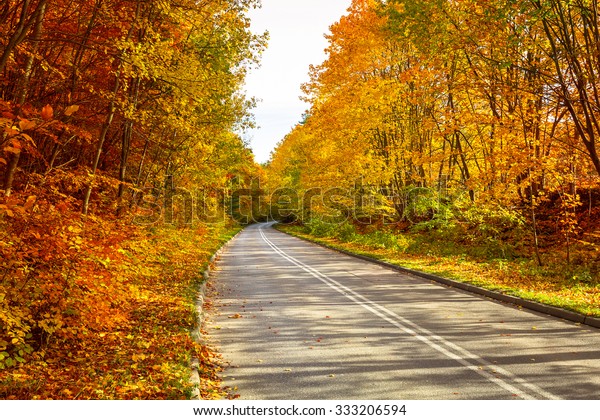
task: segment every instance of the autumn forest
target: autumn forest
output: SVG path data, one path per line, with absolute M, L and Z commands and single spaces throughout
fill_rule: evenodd
M 196 297 L 211 255 L 248 223 L 277 219 L 281 230 L 333 246 L 595 316 L 600 316 L 600 13 L 597 0 L 353 0 L 345 16 L 330 27 L 326 62 L 312 66 L 303 91 L 308 111 L 279 144 L 267 164 L 257 164 L 241 133 L 253 125 L 252 110 L 256 100 L 244 94 L 245 75 L 259 63 L 269 35 L 251 33 L 248 10 L 260 6 L 259 0 L 0 0 L 0 399 L 186 399 L 198 388 L 200 399 L 224 398 L 230 394 L 220 386 L 218 352 L 189 331 L 197 329 Z M 190 359 L 199 363 L 200 384 L 189 383 Z

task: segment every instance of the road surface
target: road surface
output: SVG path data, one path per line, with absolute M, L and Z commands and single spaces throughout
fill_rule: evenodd
M 248 227 L 225 249 L 213 274 L 213 298 L 218 311 L 206 322 L 210 335 L 229 366 L 224 373 L 224 384 L 235 389 L 243 400 L 372 400 L 527 399 L 600 399 L 600 330 L 527 311 L 401 273 L 317 246 L 276 231 L 268 223 Z

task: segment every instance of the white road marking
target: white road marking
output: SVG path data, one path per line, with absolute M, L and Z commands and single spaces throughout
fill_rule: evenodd
M 287 254 L 267 238 L 261 226 L 259 228 L 260 234 L 265 243 L 282 257 L 313 276 L 334 290 L 340 293 L 350 300 L 406 333 L 412 336 L 448 357 L 454 360 L 514 395 L 524 399 L 532 400 L 541 397 L 546 399 L 557 400 L 561 398 L 531 383 L 447 340 L 405 318 L 374 302 L 306 264 Z M 527 392 L 532 392 L 538 396 L 532 395 Z

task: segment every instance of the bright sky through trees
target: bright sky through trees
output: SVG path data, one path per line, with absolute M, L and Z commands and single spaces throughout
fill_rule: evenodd
M 251 143 L 257 162 L 266 162 L 276 143 L 280 141 L 301 118 L 303 113 L 309 106 L 298 98 L 301 94 L 300 85 L 308 80 L 309 64 L 319 65 L 325 58 L 324 50 L 327 44 L 324 34 L 329 32 L 328 27 L 337 21 L 345 13 L 351 2 L 347 0 L 263 0 L 261 9 L 252 10 L 250 14 L 252 21 L 252 31 L 256 33 L 269 32 L 270 38 L 268 49 L 264 53 L 260 68 L 251 72 L 247 80 L 247 94 L 260 100 L 254 112 L 258 128 L 248 132 L 245 136 Z

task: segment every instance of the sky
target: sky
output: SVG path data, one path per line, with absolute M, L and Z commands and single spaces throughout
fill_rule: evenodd
M 299 98 L 302 94 L 301 85 L 309 80 L 309 66 L 321 64 L 326 58 L 324 50 L 328 44 L 323 34 L 329 33 L 329 26 L 339 20 L 351 4 L 351 0 L 262 0 L 262 8 L 249 11 L 252 23 L 251 30 L 255 33 L 269 32 L 269 46 L 262 56 L 260 68 L 252 70 L 247 77 L 245 89 L 248 97 L 255 97 L 258 101 L 257 106 L 253 111 L 258 128 L 250 130 L 243 134 L 244 139 L 249 141 L 257 162 L 264 163 L 268 161 L 271 153 L 279 141 L 283 139 L 300 120 L 309 106 Z

